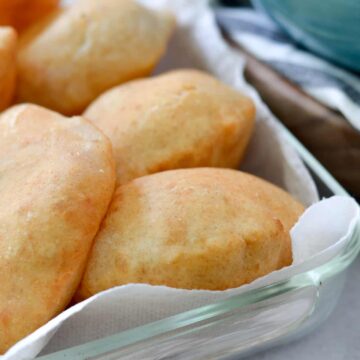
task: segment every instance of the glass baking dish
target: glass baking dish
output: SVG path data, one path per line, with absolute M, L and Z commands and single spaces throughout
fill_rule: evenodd
M 288 342 L 309 332 L 326 319 L 334 308 L 341 293 L 348 268 L 360 250 L 360 223 L 353 232 L 351 239 L 345 249 L 328 263 L 280 282 L 244 293 L 213 304 L 201 307 L 132 329 L 127 330 L 104 338 L 58 352 L 38 357 L 42 360 L 68 360 L 159 359 L 236 359 L 278 344 Z M 298 141 L 293 135 L 280 124 L 284 136 L 298 152 L 313 176 L 321 197 L 335 195 L 347 195 L 346 191 L 334 179 Z

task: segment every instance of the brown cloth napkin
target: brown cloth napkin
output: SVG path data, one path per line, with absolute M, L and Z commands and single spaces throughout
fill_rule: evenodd
M 224 31 L 224 36 L 229 43 L 247 59 L 245 71 L 245 77 L 257 90 L 270 109 L 287 128 L 301 141 L 350 193 L 360 199 L 360 133 L 349 124 L 342 116 L 316 101 L 271 68 L 255 58 L 228 37 Z

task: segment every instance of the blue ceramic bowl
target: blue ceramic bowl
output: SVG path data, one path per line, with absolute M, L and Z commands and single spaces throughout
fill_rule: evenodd
M 252 0 L 255 6 L 263 10 L 275 20 L 291 37 L 311 50 L 338 63 L 356 71 L 360 71 L 360 0 Z

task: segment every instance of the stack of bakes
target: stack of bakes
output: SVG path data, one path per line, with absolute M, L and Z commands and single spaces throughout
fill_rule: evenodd
M 179 70 L 149 78 L 135 80 L 150 74 L 163 53 L 174 25 L 172 16 L 147 9 L 129 0 L 80 0 L 68 9 L 57 9 L 20 33 L 17 54 L 17 68 L 14 64 L 16 35 L 10 28 L 0 31 L 0 51 L 6 51 L 7 70 L 0 77 L 0 91 L 6 100 L 0 104 L 4 108 L 10 104 L 11 94 L 15 91 L 17 101 L 35 103 L 18 105 L 4 111 L 0 117 L 0 272 L 4 275 L 0 292 L 0 353 L 4 352 L 16 342 L 42 325 L 65 308 L 73 297 L 78 301 L 114 286 L 136 282 L 190 289 L 222 290 L 240 286 L 272 271 L 291 264 L 292 258 L 289 232 L 304 208 L 287 193 L 263 180 L 237 170 L 243 157 L 253 129 L 255 110 L 251 100 L 205 73 L 194 70 Z M 16 87 L 14 79 L 15 67 L 18 79 Z

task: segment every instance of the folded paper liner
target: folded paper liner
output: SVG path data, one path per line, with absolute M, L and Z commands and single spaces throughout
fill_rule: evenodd
M 224 291 L 185 290 L 142 284 L 131 284 L 117 287 L 98 294 L 66 310 L 33 333 L 16 344 L 4 355 L 0 356 L 0 360 L 14 360 L 33 359 L 40 353 L 47 354 L 107 336 L 176 314 L 193 308 L 219 301 L 244 292 L 285 279 L 325 263 L 338 254 L 348 242 L 359 218 L 359 209 L 355 201 L 348 197 L 336 196 L 319 202 L 314 182 L 297 154 L 285 141 L 275 119 L 255 91 L 245 81 L 243 75 L 244 60 L 227 45 L 221 37 L 210 8 L 206 0 L 193 1 L 189 0 L 143 0 L 142 3 L 161 9 L 167 8 L 176 15 L 178 24 L 166 55 L 156 71 L 157 73 L 176 68 L 187 67 L 202 69 L 211 73 L 221 80 L 251 96 L 256 103 L 257 111 L 256 128 L 245 159 L 241 169 L 262 177 L 284 188 L 309 207 L 291 231 L 294 261 L 291 266 L 271 273 L 247 285 Z

